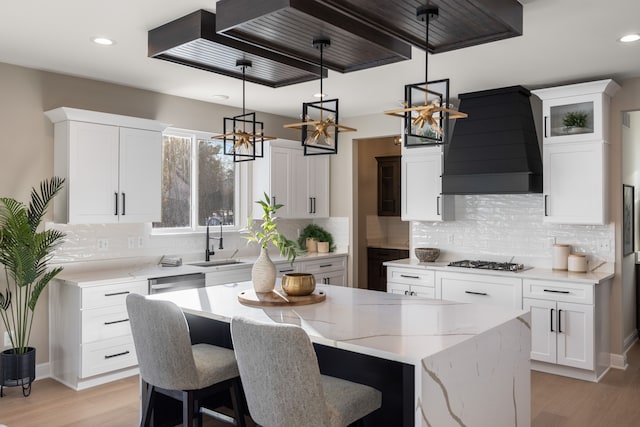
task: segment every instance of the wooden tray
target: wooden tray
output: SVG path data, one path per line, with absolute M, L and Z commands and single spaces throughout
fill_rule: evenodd
M 272 306 L 297 306 L 313 304 L 321 302 L 326 299 L 326 294 L 321 291 L 317 291 L 309 295 L 303 296 L 287 296 L 282 289 L 276 289 L 275 291 L 266 293 L 257 293 L 253 290 L 249 290 L 238 293 L 238 299 L 240 303 L 251 306 L 259 307 Z

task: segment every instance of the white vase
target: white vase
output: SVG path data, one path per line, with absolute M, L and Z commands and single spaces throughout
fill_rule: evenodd
M 262 248 L 259 256 L 252 267 L 252 280 L 255 292 L 260 293 L 270 292 L 274 290 L 276 278 L 276 269 L 274 264 L 268 254 L 267 249 Z

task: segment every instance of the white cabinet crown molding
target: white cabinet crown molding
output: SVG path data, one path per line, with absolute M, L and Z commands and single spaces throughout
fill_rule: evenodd
M 171 125 L 155 120 L 114 114 L 66 107 L 60 107 L 44 112 L 53 124 L 64 121 L 77 121 L 94 123 L 124 127 L 152 130 L 161 132 Z
M 541 99 L 545 100 L 590 94 L 604 93 L 612 98 L 621 87 L 616 82 L 611 79 L 606 79 L 597 81 L 581 83 L 563 86 L 558 86 L 534 90 L 531 92 Z

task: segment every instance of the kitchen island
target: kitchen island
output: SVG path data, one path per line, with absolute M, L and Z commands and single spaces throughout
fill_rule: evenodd
M 235 316 L 242 316 L 259 321 L 298 324 L 307 332 L 314 344 L 322 373 L 368 384 L 383 391 L 383 407 L 365 419 L 365 426 L 456 426 L 460 425 L 525 426 L 530 424 L 530 321 L 528 312 L 487 306 L 409 297 L 359 289 L 319 285 L 316 290 L 326 293 L 326 302 L 306 306 L 257 308 L 243 305 L 237 301 L 239 292 L 252 288 L 250 281 L 233 284 L 154 295 L 150 298 L 172 300 L 185 311 L 194 342 L 205 342 L 230 347 L 229 322 Z

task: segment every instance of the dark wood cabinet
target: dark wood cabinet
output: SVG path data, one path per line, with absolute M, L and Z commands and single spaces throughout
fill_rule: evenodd
M 386 292 L 386 286 L 387 280 L 386 267 L 382 264 L 385 262 L 409 257 L 409 251 L 402 249 L 394 249 L 369 247 L 367 250 L 368 261 L 367 276 L 367 289 Z
M 376 158 L 378 166 L 377 179 L 377 188 L 378 216 L 401 216 L 401 156 L 385 156 Z

